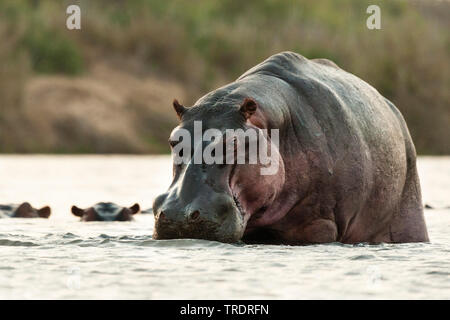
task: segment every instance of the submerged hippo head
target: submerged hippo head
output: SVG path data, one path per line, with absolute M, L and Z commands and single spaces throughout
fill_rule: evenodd
M 120 206 L 116 204 L 112 203 L 105 203 L 101 202 L 87 209 L 81 209 L 76 206 L 72 206 L 71 210 L 74 215 L 80 217 L 82 221 L 129 221 L 133 220 L 133 215 L 139 212 L 140 208 L 139 204 L 135 204 L 129 208 Z
M 21 204 L 0 205 L 0 213 L 4 216 L 14 218 L 48 218 L 51 214 L 51 208 L 47 206 L 40 209 L 36 209 L 31 206 L 28 202 L 25 202 Z
M 251 98 L 240 97 L 233 101 L 215 100 L 211 103 L 207 97 L 199 100 L 193 108 L 185 108 L 175 100 L 174 107 L 182 123 L 173 130 L 169 140 L 173 155 L 173 180 L 167 192 L 156 197 L 152 206 L 155 219 L 154 239 L 192 238 L 230 242 L 236 242 L 242 238 L 246 230 L 249 219 L 261 217 L 277 196 L 284 182 L 284 168 L 277 147 L 272 145 L 270 135 L 262 134 L 267 125 L 263 114 L 259 112 L 257 102 Z M 248 161 L 251 155 L 249 145 L 252 138 L 237 139 L 235 134 L 239 129 L 243 132 L 253 132 L 258 145 L 269 146 L 269 152 L 277 162 L 276 170 L 268 175 L 263 173 L 271 164 L 262 164 L 259 160 L 252 163 Z M 218 158 L 222 155 L 223 161 L 212 162 L 202 155 L 210 151 L 209 155 Z M 244 162 L 238 160 L 238 151 L 243 146 Z M 189 141 L 191 148 L 179 147 Z M 198 131 L 202 137 L 199 142 L 198 135 Z

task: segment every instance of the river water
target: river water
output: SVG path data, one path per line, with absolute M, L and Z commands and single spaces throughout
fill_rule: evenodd
M 86 207 L 100 201 L 113 201 L 129 207 L 137 201 L 144 208 L 150 207 L 153 198 L 167 188 L 171 179 L 171 165 L 169 156 L 0 156 L 0 203 L 11 203 L 29 201 L 35 206 L 51 205 L 53 212 L 50 219 L 0 219 L 0 299 L 311 299 L 417 299 L 450 298 L 450 208 L 450 175 L 450 157 L 420 157 L 419 165 L 424 202 L 434 206 L 435 210 L 426 210 L 426 217 L 431 243 L 402 244 L 356 245 L 329 244 L 297 247 L 283 246 L 228 244 L 198 240 L 152 240 L 153 215 L 137 215 L 134 222 L 102 222 L 82 223 L 70 213 L 71 204 Z

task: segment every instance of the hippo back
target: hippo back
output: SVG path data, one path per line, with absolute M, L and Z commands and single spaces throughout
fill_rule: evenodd
M 285 159 L 294 159 L 288 166 L 293 174 L 289 176 L 287 185 L 296 185 L 298 194 L 313 194 L 315 198 L 314 202 L 320 203 L 324 211 L 329 211 L 342 233 L 353 234 L 353 238 L 343 241 L 358 241 L 373 237 L 381 230 L 387 230 L 389 222 L 401 201 L 407 173 L 412 175 L 416 182 L 416 152 L 406 124 L 398 109 L 369 84 L 325 59 L 311 60 L 293 52 L 284 52 L 273 56 L 243 74 L 235 83 L 242 83 L 244 96 L 249 94 L 247 88 L 258 88 L 256 97 L 260 97 L 262 109 L 270 120 L 269 127 L 280 129 L 280 137 L 290 137 L 289 141 L 283 141 L 280 147 Z M 373 227 L 373 217 L 378 217 L 380 223 Z M 416 209 L 419 219 L 422 225 L 421 209 Z M 416 188 L 415 198 L 420 199 L 420 189 Z M 366 230 L 364 237 L 362 232 L 355 232 L 355 230 Z

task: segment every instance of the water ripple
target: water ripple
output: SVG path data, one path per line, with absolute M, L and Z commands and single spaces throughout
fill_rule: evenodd
M 362 255 L 358 255 L 351 257 L 350 256 L 350 260 L 368 260 L 377 258 L 373 255 L 363 254 Z
M 25 241 L 12 240 L 4 239 L 0 239 L 0 246 L 19 246 L 28 247 L 39 246 L 39 244 L 33 243 L 35 242 Z

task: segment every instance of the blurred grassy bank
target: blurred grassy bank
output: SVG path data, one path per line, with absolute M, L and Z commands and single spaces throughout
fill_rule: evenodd
M 366 80 L 397 105 L 405 117 L 419 154 L 450 154 L 450 36 L 450 5 L 449 1 L 351 0 L 253 0 L 241 1 L 198 0 L 194 1 L 118 0 L 1 0 L 0 8 L 0 152 L 91 153 L 153 153 L 168 152 L 167 137 L 177 121 L 170 103 L 175 97 L 188 106 L 204 93 L 235 79 L 246 70 L 274 53 L 287 50 L 295 51 L 309 58 L 329 58 L 344 69 Z M 65 28 L 66 15 L 65 10 L 69 4 L 80 4 L 82 30 L 70 31 Z M 382 30 L 368 30 L 366 26 L 366 8 L 371 4 L 378 4 L 381 9 Z

